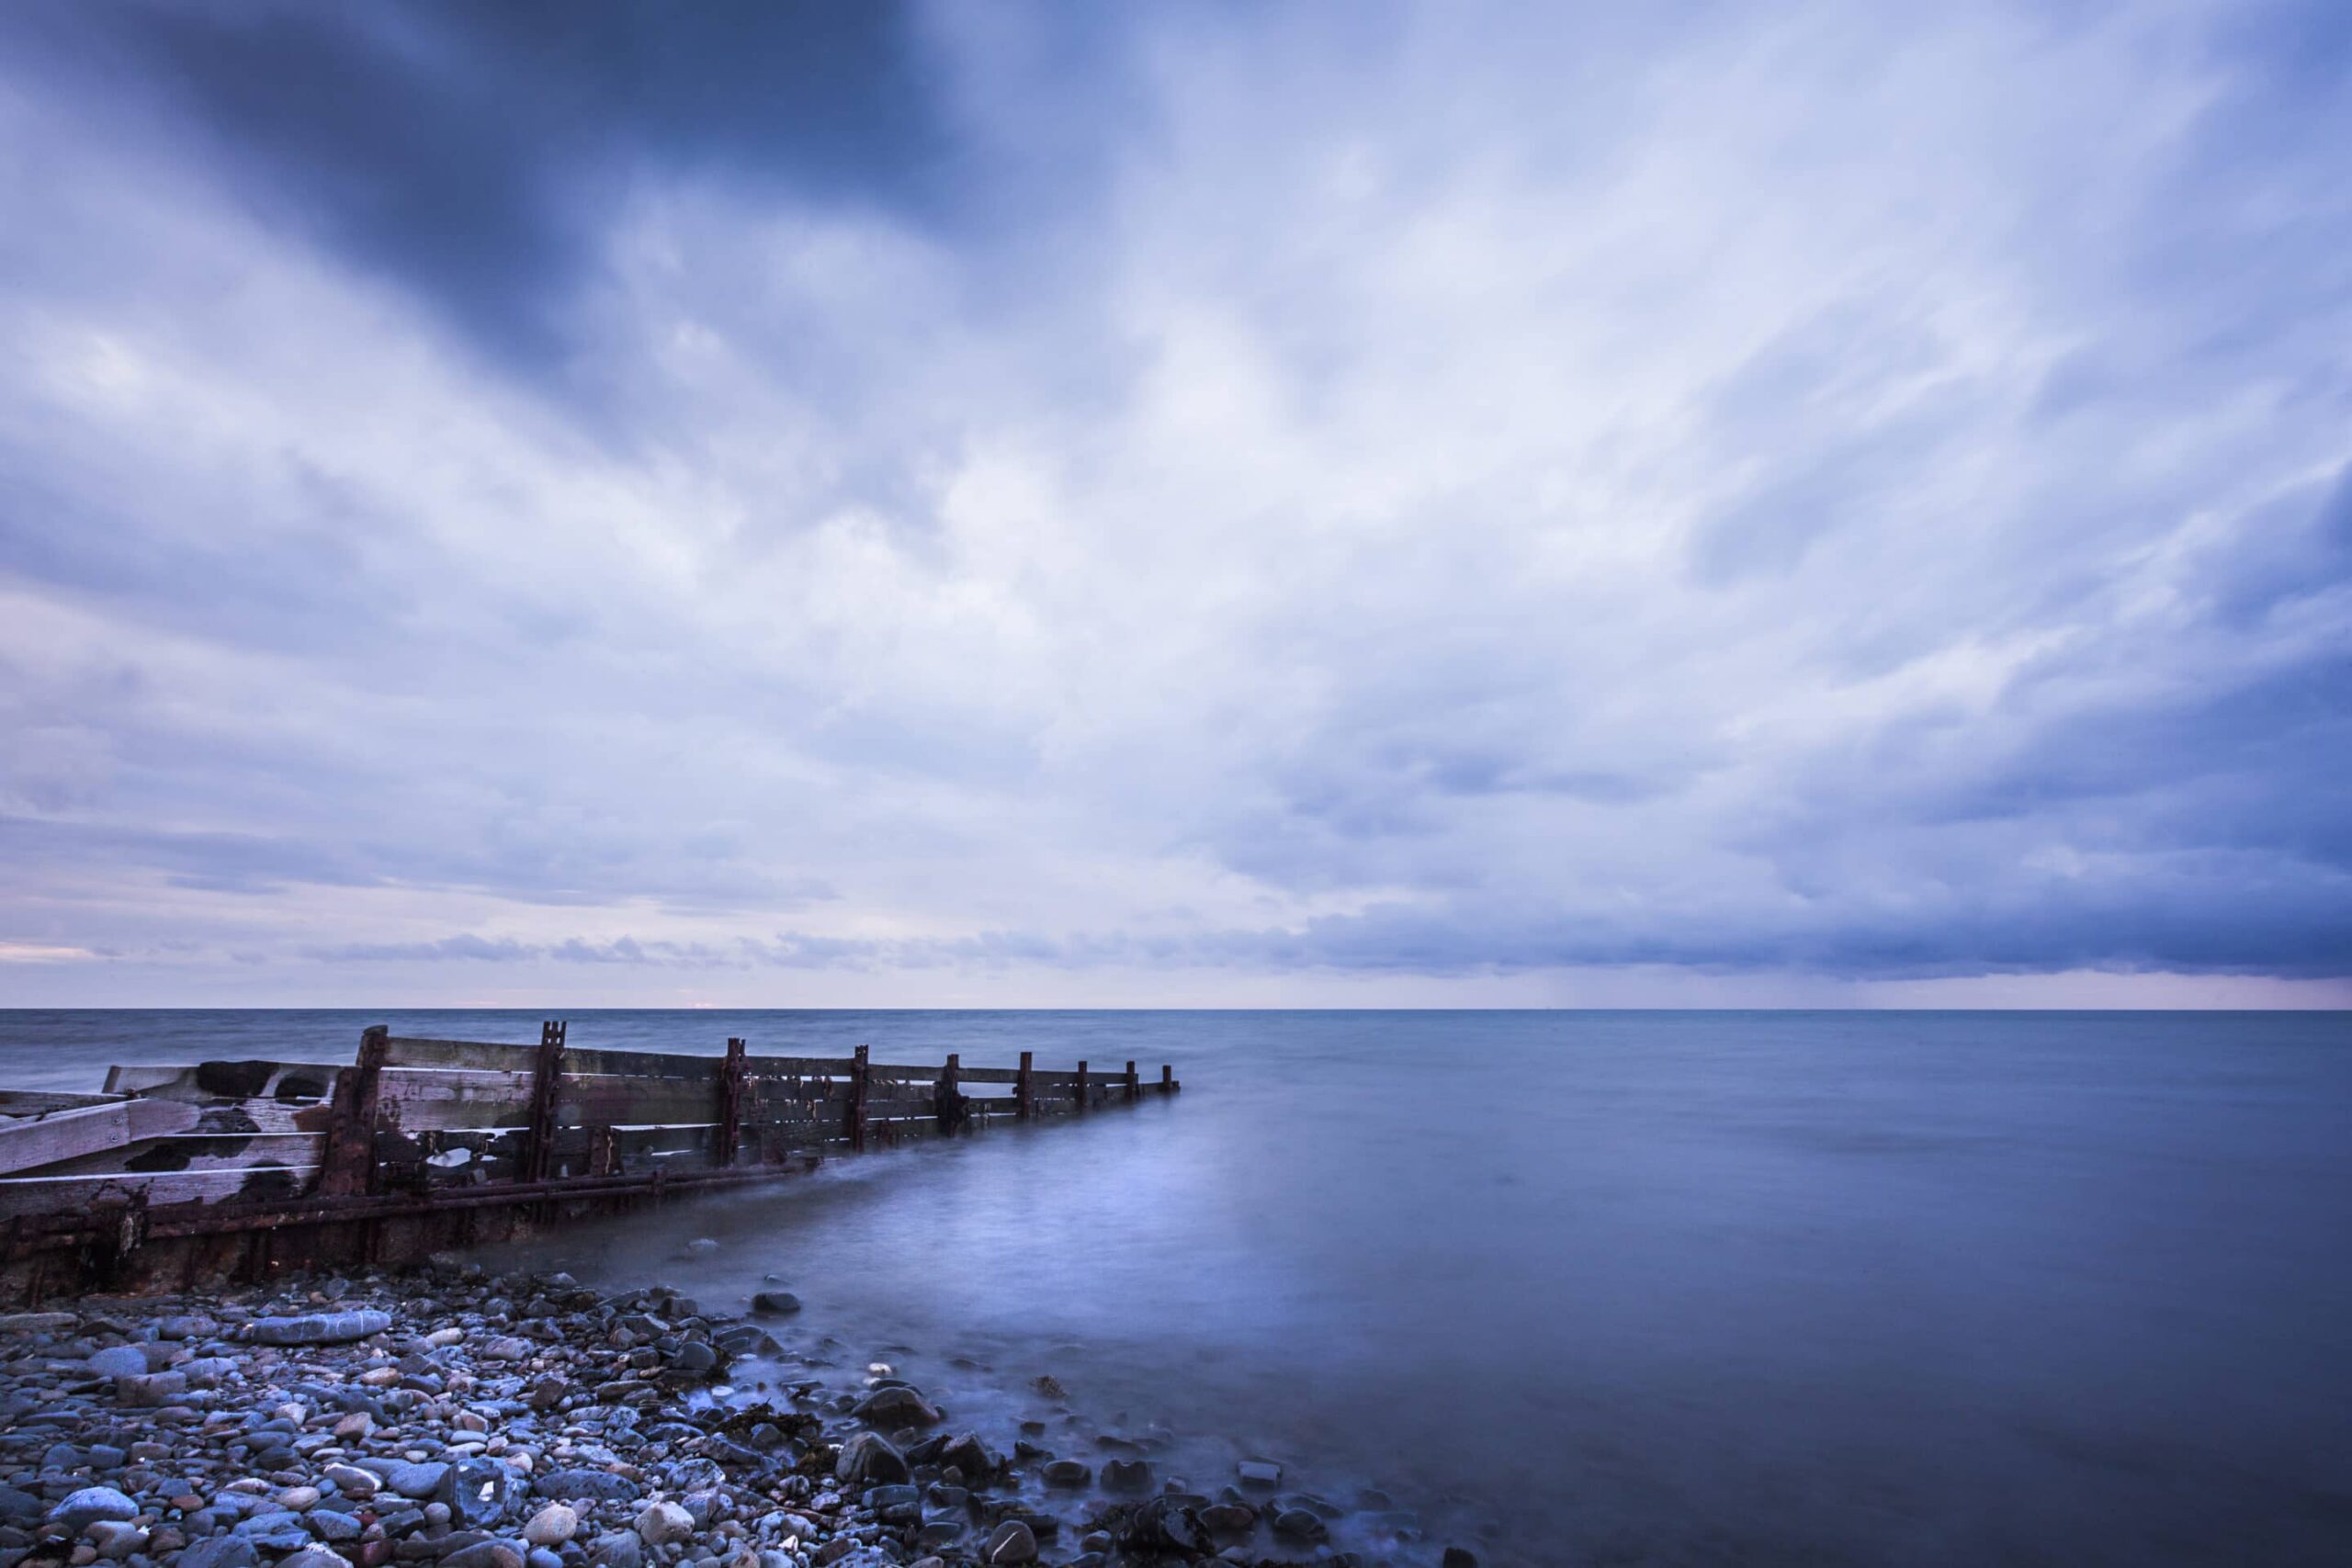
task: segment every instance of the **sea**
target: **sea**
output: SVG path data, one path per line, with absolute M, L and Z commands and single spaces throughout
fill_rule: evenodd
M 1245 1456 L 1284 1464 L 1286 1483 L 1344 1509 L 1334 1543 L 1408 1564 L 1458 1543 L 1489 1564 L 2352 1564 L 2352 1014 L 2171 1012 L 612 1011 L 570 1014 L 571 1044 L 717 1054 L 737 1034 L 755 1052 L 1004 1065 L 1174 1067 L 1182 1093 L 1100 1115 L 831 1162 L 810 1178 L 564 1228 L 515 1255 L 604 1285 L 669 1282 L 725 1311 L 761 1289 L 791 1290 L 806 1307 L 779 1328 L 792 1354 L 855 1371 L 886 1363 L 1005 1444 L 1017 1419 L 1048 1415 L 1034 1379 L 1063 1387 L 1047 1443 L 1107 1455 L 1132 1442 L 1163 1474 L 1214 1492 Z M 368 1023 L 411 1034 L 535 1043 L 538 1013 L 377 1011 L 0 1011 L 0 1086 L 96 1088 L 109 1062 L 348 1058 Z

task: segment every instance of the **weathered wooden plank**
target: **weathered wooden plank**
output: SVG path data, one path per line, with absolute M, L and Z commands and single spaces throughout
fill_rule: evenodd
M 378 1096 L 379 1122 L 391 1121 L 406 1130 L 521 1124 L 528 1119 L 533 1080 L 528 1073 L 386 1067 L 379 1076 Z
M 28 1175 L 53 1177 L 248 1169 L 317 1164 L 323 1142 L 322 1134 L 193 1134 L 141 1139 L 48 1166 Z
M 716 1092 L 714 1081 L 565 1072 L 560 1079 L 554 1111 L 557 1124 L 571 1126 L 628 1122 L 709 1121 Z
M 127 1097 L 121 1094 L 15 1089 L 0 1089 L 0 1116 L 7 1117 L 44 1115 L 52 1112 L 117 1102 Z
M 529 1073 L 536 1059 L 536 1050 L 528 1045 L 391 1036 L 387 1039 L 385 1065 L 389 1067 L 432 1068 Z
M 334 1065 L 257 1061 L 214 1061 L 183 1066 L 119 1066 L 109 1069 L 107 1090 L 151 1098 L 200 1102 L 218 1100 L 236 1100 L 267 1099 L 287 1101 L 323 1100 L 330 1096 L 340 1069 Z
M 50 1214 L 123 1206 L 141 1195 L 150 1208 L 186 1202 L 263 1201 L 295 1197 L 307 1190 L 316 1174 L 314 1165 L 278 1168 L 62 1177 L 21 1176 L 0 1178 L 0 1216 Z
M 28 1172 L 66 1161 L 124 1148 L 135 1140 L 185 1131 L 198 1122 L 198 1107 L 181 1102 L 127 1100 L 111 1101 L 0 1125 L 0 1174 Z

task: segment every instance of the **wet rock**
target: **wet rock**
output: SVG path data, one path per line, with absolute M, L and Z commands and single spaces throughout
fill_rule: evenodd
M 579 1521 L 577 1511 L 563 1503 L 551 1503 L 539 1510 L 526 1523 L 522 1537 L 529 1546 L 554 1548 L 571 1540 L 578 1530 Z
M 139 1505 L 126 1494 L 113 1487 L 95 1486 L 78 1489 L 71 1493 L 49 1512 L 48 1518 L 76 1533 L 101 1520 L 129 1521 L 140 1514 Z
M 753 1296 L 752 1303 L 754 1312 L 770 1315 L 788 1315 L 802 1311 L 802 1304 L 797 1295 L 785 1292 L 760 1292 Z
M 317 1345 L 349 1342 L 384 1332 L 392 1325 L 390 1314 L 375 1309 L 355 1309 L 339 1312 L 259 1317 L 247 1325 L 246 1336 L 256 1343 L 276 1346 Z
M 640 1568 L 642 1558 L 642 1544 L 639 1536 L 630 1530 L 600 1535 L 588 1548 L 589 1561 L 599 1568 Z
M 1148 1462 L 1139 1459 L 1111 1459 L 1102 1468 L 1102 1483 L 1107 1490 L 1135 1492 L 1148 1489 L 1152 1484 L 1152 1472 Z
M 99 1559 L 119 1561 L 144 1548 L 148 1541 L 148 1533 L 130 1521 L 102 1520 L 90 1526 L 85 1532 Z
M 670 1502 L 655 1502 L 649 1505 L 639 1513 L 634 1522 L 635 1534 L 648 1546 L 659 1547 L 688 1539 L 694 1530 L 693 1520 L 684 1508 Z
M 944 1418 L 942 1413 L 911 1386 L 898 1384 L 877 1387 L 854 1407 L 851 1414 L 873 1426 L 886 1427 L 934 1425 Z
M 912 1477 L 904 1457 L 887 1440 L 875 1432 L 857 1433 L 841 1447 L 834 1472 L 837 1480 L 860 1487 L 883 1483 L 904 1483 Z
M 1243 1535 L 1254 1529 L 1258 1517 L 1257 1510 L 1240 1503 L 1220 1502 L 1200 1509 L 1200 1516 L 1204 1523 L 1213 1531 L 1220 1535 Z
M 1276 1514 L 1271 1523 L 1275 1535 L 1293 1540 L 1315 1542 L 1328 1539 L 1328 1528 L 1322 1517 L 1311 1510 L 1301 1507 L 1289 1507 Z
M 440 1557 L 441 1568 L 525 1568 L 528 1549 L 521 1543 L 501 1539 L 494 1539 L 472 1543 Z
M 182 1550 L 175 1568 L 255 1568 L 259 1556 L 253 1543 L 244 1538 L 233 1536 L 216 1536 L 192 1542 Z
M 1001 1467 L 1001 1460 L 976 1433 L 967 1431 L 956 1435 L 943 1446 L 938 1455 L 938 1463 L 959 1470 L 967 1481 L 977 1482 L 993 1474 Z
M 366 1528 L 357 1517 L 333 1509 L 313 1508 L 305 1515 L 305 1523 L 313 1535 L 322 1541 L 333 1543 L 357 1540 Z
M 1123 1505 L 1113 1516 L 1113 1539 L 1122 1547 L 1149 1553 L 1175 1552 L 1189 1557 L 1206 1555 L 1215 1551 L 1206 1525 L 1192 1507 L 1177 1498 L 1159 1497 L 1140 1505 Z
M 1072 1459 L 1058 1459 L 1050 1461 L 1044 1466 L 1041 1472 L 1042 1478 L 1047 1485 L 1057 1487 L 1083 1487 L 1091 1481 L 1091 1468 L 1081 1461 Z
M 1020 1520 L 1007 1520 L 998 1526 L 989 1538 L 981 1551 L 981 1562 L 989 1564 L 1022 1564 L 1035 1562 L 1038 1555 L 1037 1542 L 1030 1528 Z
M 280 1559 L 277 1568 L 349 1568 L 349 1564 L 337 1553 L 323 1546 L 305 1546 Z
M 450 1507 L 452 1522 L 461 1529 L 481 1529 L 503 1518 L 507 1509 L 513 1472 L 507 1466 L 492 1460 L 479 1458 L 463 1460 L 448 1467 L 435 1495 Z
M 1254 1459 L 1241 1461 L 1237 1469 L 1242 1485 L 1270 1489 L 1280 1486 L 1283 1472 L 1281 1465 L 1272 1461 Z
M 143 1375 L 151 1370 L 144 1353 L 136 1346 L 124 1345 L 107 1348 L 93 1354 L 85 1364 L 92 1376 L 114 1378 L 129 1375 Z
M 47 1511 L 47 1505 L 39 1497 L 12 1486 L 0 1485 L 0 1522 L 19 1526 L 36 1525 L 42 1520 Z
M 70 1331 L 78 1325 L 74 1314 L 61 1312 L 31 1312 L 0 1315 L 0 1335 L 45 1335 Z
M 175 1403 L 186 1395 L 189 1382 L 186 1374 L 174 1371 L 119 1376 L 116 1381 L 116 1396 L 122 1404 L 141 1408 L 156 1408 Z
M 581 1469 L 569 1469 L 551 1472 L 536 1479 L 533 1489 L 542 1496 L 570 1501 L 633 1502 L 641 1495 L 641 1487 L 626 1477 L 607 1472 Z
M 380 1485 L 379 1478 L 370 1472 L 343 1463 L 329 1463 L 321 1472 L 323 1478 L 334 1484 L 341 1495 L 355 1501 L 364 1502 L 374 1496 Z
M 1478 1568 L 1478 1560 L 1474 1553 L 1465 1549 L 1458 1547 L 1449 1547 L 1444 1550 L 1442 1561 L 1442 1568 Z
M 433 1461 L 403 1461 L 391 1464 L 383 1475 L 386 1487 L 403 1497 L 420 1501 L 435 1498 L 443 1486 L 450 1468 L 447 1463 Z

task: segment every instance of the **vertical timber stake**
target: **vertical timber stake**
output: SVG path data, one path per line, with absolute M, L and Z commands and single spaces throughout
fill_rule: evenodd
M 963 1120 L 963 1104 L 959 1090 L 960 1054 L 950 1053 L 939 1078 L 935 1093 L 935 1112 L 937 1128 L 943 1134 L 952 1134 L 960 1129 Z
M 331 1104 L 329 1124 L 322 1154 L 319 1190 L 322 1196 L 360 1196 L 372 1191 L 376 1185 L 375 1140 L 379 1079 L 388 1047 L 389 1028 L 379 1024 L 364 1031 L 354 1066 L 337 1077 Z
M 742 1105 L 747 1074 L 746 1040 L 730 1036 L 723 1061 L 718 1065 L 717 1076 L 718 1114 L 713 1163 L 722 1169 L 732 1167 L 740 1148 Z
M 849 1132 L 853 1151 L 863 1151 L 866 1145 L 870 1051 L 867 1045 L 860 1044 L 855 1049 L 851 1079 L 851 1096 L 848 1112 Z
M 546 1180 L 552 1170 L 555 1136 L 555 1104 L 560 1081 L 568 1025 L 566 1021 L 543 1021 L 541 1043 L 538 1048 L 524 1163 L 524 1180 L 535 1182 Z
M 1164 1063 L 1161 1069 L 1160 1079 L 1160 1091 L 1163 1096 L 1175 1092 L 1175 1085 L 1172 1074 L 1172 1064 Z
M 1034 1052 L 1024 1050 L 1021 1053 L 1016 1081 L 1017 1117 L 1023 1122 L 1034 1118 Z
M 1089 1108 L 1090 1085 L 1089 1080 L 1089 1064 L 1083 1060 L 1078 1063 L 1076 1074 L 1077 1111 L 1083 1114 Z
M 1125 1096 L 1125 1102 L 1133 1104 L 1140 1098 L 1140 1090 L 1136 1061 L 1131 1060 L 1126 1063 L 1124 1077 Z

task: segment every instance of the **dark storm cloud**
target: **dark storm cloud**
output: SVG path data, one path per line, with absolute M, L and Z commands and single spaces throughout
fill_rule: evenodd
M 571 350 L 569 313 L 576 291 L 594 277 L 605 223 L 638 182 L 686 173 L 830 201 L 922 211 L 943 189 L 946 151 L 922 57 L 902 6 L 720 0 L 683 6 L 645 0 L 407 1 L 398 6 L 311 5 L 299 0 L 225 0 L 194 6 L 145 0 L 107 5 L 38 0 L 10 8 L 0 33 L 81 77 L 87 102 L 121 93 L 153 95 L 217 146 L 215 166 L 274 220 L 316 234 L 362 269 L 419 292 L 487 351 L 526 366 L 547 368 Z

